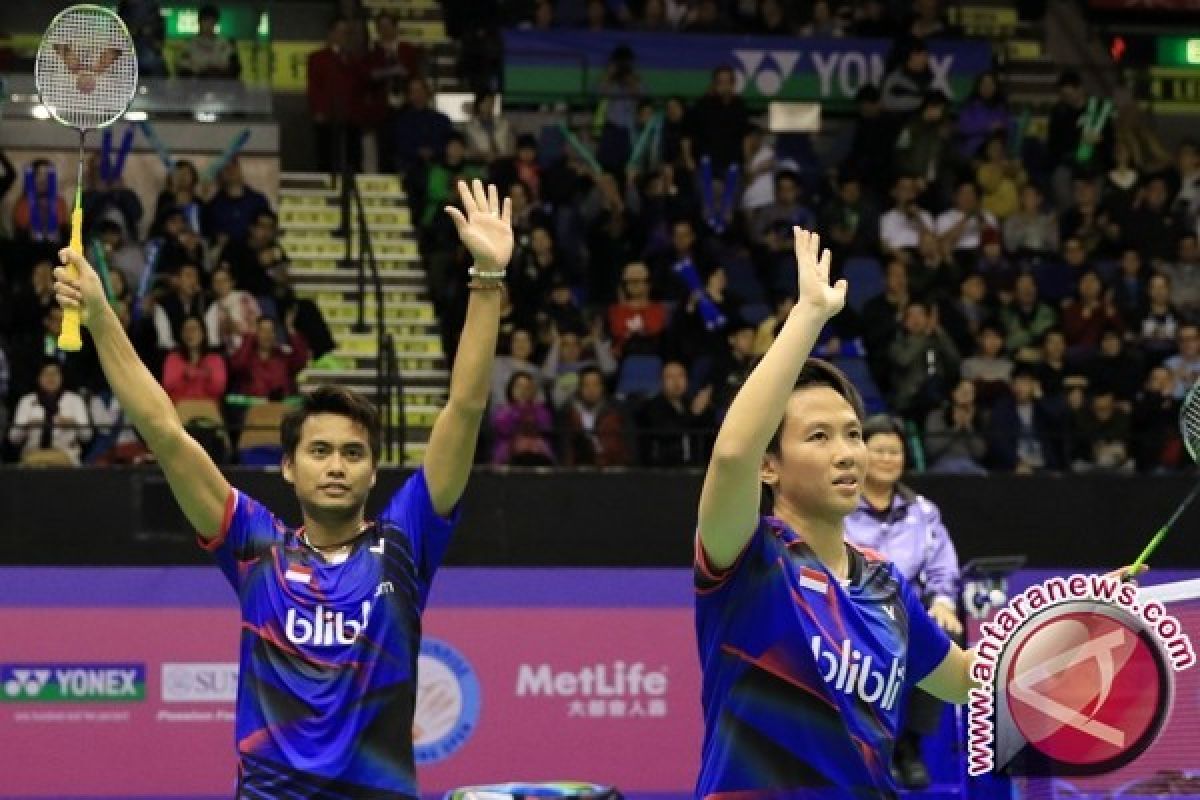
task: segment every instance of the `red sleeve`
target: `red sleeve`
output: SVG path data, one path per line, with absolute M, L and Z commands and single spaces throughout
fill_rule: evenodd
M 230 357 L 230 366 L 233 373 L 237 374 L 247 372 L 252 368 L 252 360 L 257 344 L 256 336 L 253 334 L 248 334 L 243 337 L 241 345 Z
M 300 333 L 294 331 L 290 333 L 289 340 L 291 347 L 291 353 L 288 355 L 287 364 L 289 375 L 294 375 L 303 369 L 308 364 L 310 357 L 310 352 L 306 341 Z
M 307 95 L 310 114 L 327 116 L 329 112 L 328 107 L 329 99 L 326 87 L 325 50 L 319 50 L 309 55 L 307 62 Z
M 198 537 L 198 545 L 210 553 L 217 550 L 223 543 L 228 534 L 232 520 L 237 504 L 238 494 L 236 490 L 231 488 L 225 502 L 221 525 L 214 538 L 208 539 Z
M 183 359 L 177 352 L 170 352 L 164 361 L 162 384 L 164 389 L 174 402 L 182 395 L 184 381 L 183 372 Z
M 208 369 L 208 378 L 205 393 L 219 403 L 227 388 L 228 376 L 224 361 L 221 357 L 210 353 L 206 358 Z

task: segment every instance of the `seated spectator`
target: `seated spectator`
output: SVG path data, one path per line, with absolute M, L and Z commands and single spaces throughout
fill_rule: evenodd
M 960 353 L 971 352 L 974 348 L 982 327 L 986 323 L 995 319 L 996 314 L 987 295 L 987 288 L 982 276 L 976 273 L 969 273 L 960 280 L 957 297 L 943 299 L 937 304 L 939 319 Z
M 143 209 L 139 196 L 127 187 L 119 175 L 114 178 L 102 176 L 98 154 L 92 152 L 85 161 L 84 182 L 82 201 L 85 241 L 94 238 L 101 223 L 110 222 L 118 225 L 126 238 L 137 240 L 139 233 Z
M 533 335 L 525 328 L 516 328 L 507 339 L 506 353 L 496 356 L 492 373 L 490 399 L 491 407 L 497 408 L 506 402 L 508 387 L 513 376 L 520 371 L 534 376 L 540 374 L 540 368 L 533 362 L 535 351 Z M 535 397 L 539 403 L 545 403 L 545 393 L 539 381 Z
M 506 389 L 506 402 L 493 410 L 492 421 L 494 440 L 492 463 L 496 465 L 529 466 L 552 466 L 555 460 L 550 440 L 553 429 L 553 417 L 546 405 L 536 399 L 537 383 L 529 373 L 517 372 L 512 376 Z
M 227 374 L 224 358 L 208 350 L 204 324 L 200 317 L 188 316 L 180 327 L 179 346 L 165 357 L 162 385 L 173 402 L 177 403 L 185 399 L 210 399 L 219 404 L 223 399 L 227 385 Z
M 952 296 L 959 283 L 963 268 L 948 253 L 941 245 L 937 237 L 930 233 L 922 232 L 919 239 L 916 258 L 909 262 L 909 286 L 915 296 L 936 300 Z
M 165 278 L 173 278 L 182 264 L 189 263 L 206 266 L 209 262 L 205 241 L 199 233 L 188 224 L 182 211 L 178 209 L 171 209 L 164 215 L 159 245 L 158 260 L 151 265 L 148 261 L 146 269 L 154 268 L 150 286 L 160 285 Z
M 477 95 L 472 108 L 472 116 L 464 125 L 463 130 L 467 148 L 467 158 L 473 162 L 486 165 L 501 159 L 511 158 L 515 152 L 515 140 L 512 128 L 508 120 L 496 110 L 496 94 L 490 90 Z
M 999 398 L 991 411 L 988 429 L 988 465 L 995 470 L 1027 475 L 1037 472 L 1062 470 L 1065 465 L 1063 453 L 1064 439 L 1059 418 L 1050 405 L 1042 399 L 1042 390 L 1029 367 L 1021 366 L 1014 370 L 1012 381 L 1013 394 Z
M 741 182 L 742 189 L 741 208 L 746 215 L 751 216 L 759 209 L 770 206 L 776 198 L 775 186 L 778 179 L 776 153 L 771 139 L 766 136 L 762 128 L 753 124 L 748 130 L 743 141 L 743 161 L 745 165 L 745 173 Z
M 884 78 L 881 89 L 881 97 L 883 109 L 895 117 L 905 118 L 917 112 L 933 84 L 934 76 L 929 64 L 929 53 L 924 41 L 915 37 L 900 40 L 895 46 L 895 50 L 898 55 L 897 65 Z
M 275 319 L 292 320 L 295 330 L 307 345 L 311 360 L 320 361 L 333 354 L 337 346 L 327 322 L 319 306 L 311 299 L 298 296 L 292 286 L 288 260 L 278 261 L 271 269 L 272 291 L 270 298 L 275 304 Z M 334 366 L 338 363 L 335 356 Z
M 776 296 L 772 305 L 773 311 L 760 322 L 756 330 L 752 352 L 754 356 L 760 357 L 766 353 L 777 337 L 779 332 L 796 304 L 796 295 L 789 293 L 781 293 Z
M 1122 333 L 1114 328 L 1106 328 L 1102 334 L 1098 351 L 1093 359 L 1087 365 L 1086 372 L 1091 386 L 1102 386 L 1112 391 L 1116 398 L 1118 406 L 1127 411 L 1131 410 L 1133 401 L 1143 382 L 1145 372 L 1142 357 L 1137 351 L 1125 349 Z
M 553 409 L 561 409 L 574 395 L 578 387 L 580 376 L 585 369 L 598 368 L 606 378 L 615 375 L 617 365 L 611 351 L 611 343 L 602 337 L 586 336 L 583 330 L 567 328 L 556 331 L 540 373 L 542 379 L 549 388 Z
M 973 269 L 984 280 L 987 291 L 1002 303 L 1010 303 L 1014 292 L 1016 279 L 1020 271 L 1004 252 L 1001 245 L 999 233 L 995 228 L 988 227 L 983 230 L 981 237 L 981 245 L 978 259 L 975 263 Z
M 8 436 L 11 443 L 20 447 L 23 457 L 36 451 L 54 449 L 66 454 L 75 465 L 81 464 L 82 448 L 92 437 L 89 417 L 82 397 L 74 392 L 65 390 L 61 365 L 54 361 L 45 361 L 37 373 L 36 390 L 21 397 L 17 404 Z
M 1044 396 L 1048 400 L 1057 402 L 1063 398 L 1067 376 L 1072 372 L 1072 367 L 1067 360 L 1067 349 L 1066 338 L 1060 328 L 1050 328 L 1043 336 L 1040 349 L 1040 358 L 1029 367 Z
M 35 327 L 18 337 L 14 337 L 12 350 L 13 382 L 12 390 L 15 397 L 36 390 L 37 379 L 42 366 L 47 361 L 52 360 L 60 364 L 63 383 L 68 390 L 81 392 L 99 389 L 104 385 L 94 346 L 86 327 L 82 332 L 83 348 L 77 352 L 69 352 L 59 348 L 59 337 L 62 329 L 63 309 L 55 303 L 46 309 Z
M 1006 332 L 1006 349 L 1020 361 L 1029 358 L 1021 351 L 1034 347 L 1044 334 L 1058 323 L 1057 315 L 1051 307 L 1040 301 L 1036 282 L 1030 274 L 1022 274 L 1016 280 L 1013 302 L 1001 310 L 1000 319 Z
M 686 367 L 679 361 L 668 361 L 663 365 L 660 391 L 641 406 L 636 415 L 642 465 L 653 467 L 701 466 L 707 463 L 711 432 L 715 422 L 711 407 L 712 387 L 702 388 L 688 400 L 688 375 Z
M 993 214 L 981 208 L 979 204 L 979 190 L 973 181 L 961 181 L 956 189 L 953 208 L 944 211 L 936 219 L 935 226 L 939 241 L 945 253 L 964 266 L 973 265 L 981 244 L 984 230 L 999 228 L 999 222 Z
M 914 177 L 903 175 L 893 183 L 892 194 L 894 206 L 880 217 L 880 243 L 885 254 L 901 258 L 906 263 L 911 260 L 919 243 L 920 233 L 935 233 L 935 223 L 930 213 L 916 204 L 917 189 Z
M 1169 278 L 1161 273 L 1150 277 L 1147 283 L 1147 303 L 1140 316 L 1135 327 L 1140 348 L 1146 355 L 1150 366 L 1155 366 L 1161 363 L 1176 350 L 1176 342 L 1181 321 L 1170 302 L 1171 287 Z
M 457 202 L 458 195 L 456 187 L 459 180 L 471 180 L 484 177 L 483 169 L 466 163 L 466 145 L 463 135 L 455 131 L 447 135 L 439 160 L 431 164 L 428 170 L 423 210 L 419 217 L 419 223 L 422 228 L 427 228 L 432 222 L 435 215 L 444 213 L 444 208 Z
M 103 391 L 92 394 L 88 400 L 88 408 L 95 435 L 88 449 L 86 460 L 88 464 L 100 466 L 142 464 L 149 458 L 149 451 L 140 438 L 135 428 L 126 418 L 115 393 L 107 388 Z
M 1191 323 L 1186 323 L 1179 327 L 1176 354 L 1166 359 L 1163 364 L 1171 373 L 1174 379 L 1174 396 L 1182 400 L 1190 389 L 1200 378 L 1200 327 Z
M 941 406 L 948 398 L 958 376 L 960 356 L 953 342 L 940 325 L 930 305 L 926 301 L 912 300 L 905 310 L 902 332 L 889 349 L 892 372 L 891 386 L 893 407 L 901 414 L 919 423 L 924 420 L 930 410 Z
M 754 236 L 756 241 L 762 241 L 769 229 L 781 222 L 787 224 L 789 232 L 795 225 L 810 229 L 816 221 L 813 211 L 804 203 L 799 177 L 796 173 L 784 170 L 776 174 L 774 179 L 773 199 L 752 213 Z
M 196 264 L 183 264 L 174 282 L 174 289 L 159 298 L 155 311 L 154 320 L 160 348 L 170 351 L 176 347 L 181 327 L 185 318 L 193 316 L 202 317 L 208 307 L 201 284 L 200 269 Z
M 275 321 L 267 317 L 259 318 L 255 332 L 245 337 L 240 348 L 230 356 L 229 363 L 233 387 L 236 392 L 243 395 L 276 401 L 297 394 L 295 377 L 309 362 L 309 350 L 306 341 L 294 330 L 294 315 L 287 318 L 288 342 L 280 345 L 277 338 Z
M 1200 148 L 1194 139 L 1186 139 L 1177 146 L 1175 167 L 1169 171 L 1169 179 L 1174 190 L 1174 208 L 1186 218 L 1194 218 L 1200 211 Z
M 1034 264 L 1031 271 L 1035 278 L 1040 296 L 1048 303 L 1063 305 L 1077 293 L 1079 283 L 1084 273 L 1094 269 L 1088 257 L 1086 247 L 1078 236 L 1070 236 L 1064 240 L 1062 257 L 1049 259 Z
M 669 352 L 690 363 L 704 356 L 723 352 L 730 323 L 736 320 L 741 302 L 729 289 L 724 267 L 717 267 L 706 276 L 703 287 L 690 292 L 685 300 L 674 309 L 666 336 L 666 347 Z
M 867 1 L 853 6 L 853 20 L 852 31 L 854 36 L 870 38 L 894 38 L 897 32 L 896 26 L 889 17 L 887 8 L 883 0 L 865 0 Z
M 755 333 L 755 327 L 740 317 L 736 317 L 727 328 L 727 340 L 728 348 L 714 359 L 708 382 L 713 388 L 713 405 L 718 421 L 722 419 L 736 395 L 749 376 L 757 362 L 753 352 Z
M 1133 455 L 1138 472 L 1161 472 L 1178 469 L 1185 460 L 1183 445 L 1179 432 L 1179 401 L 1174 395 L 1173 386 L 1174 380 L 1169 370 L 1162 366 L 1152 368 L 1147 375 L 1142 390 L 1136 398 L 1131 417 Z
M 633 262 L 625 266 L 618 294 L 619 302 L 608 308 L 608 325 L 612 340 L 614 353 L 618 358 L 632 353 L 657 353 L 660 338 L 667 325 L 667 310 L 664 304 L 651 300 L 650 271 L 643 262 Z
M 519 244 L 508 271 L 509 291 L 514 305 L 525 314 L 533 315 L 540 309 L 554 279 L 566 271 L 554 237 L 549 228 L 539 226 L 533 229 L 528 244 Z
M 1101 201 L 1095 178 L 1090 173 L 1078 173 L 1072 181 L 1074 204 L 1061 212 L 1059 222 L 1061 240 L 1065 243 L 1073 237 L 1081 242 L 1085 256 L 1106 257 L 1121 240 L 1121 227 Z
M 144 250 L 137 243 L 126 239 L 121 226 L 109 220 L 103 220 L 97 226 L 98 239 L 103 247 L 110 277 L 120 272 L 123 284 L 128 288 L 128 279 L 131 275 L 136 284 L 140 284 L 142 275 L 147 265 Z
M 1129 246 L 1137 249 L 1152 261 L 1166 261 L 1177 255 L 1179 238 L 1183 235 L 1187 222 L 1171 207 L 1165 177 L 1159 173 L 1146 177 L 1129 216 L 1123 221 L 1124 240 Z
M 1076 416 L 1073 466 L 1076 471 L 1083 472 L 1108 471 L 1132 472 L 1134 465 L 1130 450 L 1131 419 L 1129 413 L 1120 409 L 1112 391 L 1107 388 L 1100 388 L 1092 395 L 1086 408 Z
M 58 188 L 57 174 L 51 162 L 45 159 L 36 159 L 30 166 L 24 188 L 13 207 L 12 220 L 14 238 L 20 241 L 43 242 L 53 246 L 65 245 L 69 240 L 70 211 Z
M 405 104 L 395 115 L 392 128 L 391 151 L 395 160 L 391 167 L 398 171 L 407 172 L 415 167 L 425 167 L 444 149 L 446 139 L 453 130 L 452 123 L 447 116 L 429 105 L 433 93 L 424 77 L 414 76 L 408 79 Z
M 151 229 L 151 236 L 160 235 L 167 216 L 170 212 L 177 211 L 183 214 L 184 220 L 193 230 L 199 231 L 202 225 L 201 210 L 203 202 L 200 195 L 200 182 L 198 173 L 193 163 L 188 160 L 181 160 L 176 162 L 167 176 L 166 186 L 157 198 L 153 222 Z
M 57 305 L 53 287 L 53 264 L 48 260 L 39 260 L 34 263 L 27 284 L 13 286 L 10 301 L 11 332 L 15 343 L 24 338 L 36 335 L 41 328 L 46 312 Z
M 1041 191 L 1035 184 L 1027 184 L 1020 190 L 1020 204 L 1018 210 L 1004 220 L 1004 244 L 1007 251 L 1024 260 L 1045 258 L 1057 253 L 1059 248 L 1059 230 L 1054 214 L 1043 209 L 1043 196 Z
M 892 343 L 898 338 L 906 310 L 912 297 L 909 289 L 907 268 L 903 260 L 893 257 L 885 266 L 885 287 L 884 292 L 868 300 L 863 307 L 862 320 L 864 341 L 867 351 L 868 364 L 874 380 L 880 390 L 887 394 L 891 385 L 891 365 L 889 361 L 889 351 Z
M 1112 280 L 1112 303 L 1127 329 L 1132 328 L 1146 307 L 1148 302 L 1146 282 L 1141 257 L 1137 250 L 1129 248 L 1122 253 L 1118 273 Z
M 980 329 L 977 346 L 974 355 L 962 361 L 961 373 L 962 379 L 972 381 L 977 390 L 983 405 L 988 408 L 999 395 L 1008 392 L 1013 370 L 1013 363 L 1004 353 L 1005 340 L 1003 327 L 997 322 L 985 322 Z
M 855 173 L 843 171 L 837 187 L 837 195 L 829 202 L 825 204 L 818 228 L 823 231 L 825 244 L 831 251 L 836 266 L 842 264 L 850 257 L 874 257 L 879 250 L 879 212 L 870 199 L 864 196 L 862 179 Z
M 797 265 L 794 246 L 794 236 L 791 226 L 781 220 L 767 229 L 762 246 L 755 247 L 752 251 L 756 272 L 760 276 L 764 288 L 769 292 L 780 294 L 797 294 Z
M 198 15 L 198 31 L 196 36 L 186 42 L 180 54 L 176 67 L 176 74 L 181 77 L 190 77 L 214 79 L 235 80 L 240 76 L 241 69 L 236 44 L 231 40 L 217 36 L 216 29 L 219 17 L 218 9 L 212 5 L 206 5 L 200 8 Z
M 550 287 L 544 304 L 538 316 L 543 319 L 552 330 L 586 330 L 590 327 L 585 320 L 583 311 L 576 301 L 574 293 L 564 277 L 559 274 L 551 277 Z M 604 334 L 603 317 L 596 316 L 591 327 L 594 334 L 597 330 L 596 324 L 599 324 L 599 333 Z
M 977 406 L 975 384 L 964 375 L 951 394 L 950 401 L 943 408 L 931 411 L 925 423 L 925 453 L 930 472 L 958 474 L 987 474 L 982 464 L 986 453 L 987 444 L 984 434 L 984 416 Z
M 237 351 L 245 337 L 255 331 L 261 311 L 258 301 L 249 293 L 237 288 L 229 266 L 220 266 L 212 275 L 213 299 L 205 313 L 204 319 L 209 346 L 227 355 Z
M 1157 272 L 1169 278 L 1171 292 L 1170 301 L 1177 313 L 1187 320 L 1193 322 L 1200 321 L 1200 247 L 1197 243 L 1197 236 L 1192 233 L 1184 233 L 1178 240 L 1176 257 L 1174 261 L 1159 261 L 1154 265 Z
M 1006 134 L 997 134 L 986 140 L 982 159 L 976 167 L 976 179 L 983 193 L 981 205 L 985 212 L 990 213 L 1003 223 L 1009 217 L 1016 213 L 1020 207 L 1020 195 L 1027 181 L 1027 175 L 1019 160 L 1010 157 L 1007 151 Z
M 970 160 L 980 154 L 985 142 L 996 141 L 996 135 L 1007 136 L 1011 117 L 1006 99 L 995 72 L 987 71 L 979 75 L 971 92 L 959 113 L 957 126 L 961 144 L 961 154 Z M 1003 146 L 1004 138 L 998 139 Z
M 906 22 L 906 29 L 910 35 L 921 39 L 961 35 L 960 31 L 951 26 L 946 17 L 943 5 L 937 0 L 919 0 L 912 4 L 912 14 Z
M 922 199 L 933 208 L 942 208 L 949 195 L 958 165 L 958 157 L 951 139 L 951 128 L 946 116 L 948 97 L 939 89 L 930 89 L 926 92 L 918 113 L 910 117 L 902 126 L 895 143 L 895 169 L 897 173 L 917 176 Z
M 892 160 L 897 131 L 891 119 L 884 117 L 879 88 L 872 84 L 864 84 L 855 95 L 857 115 L 851 140 L 842 169 L 860 174 L 871 193 L 880 196 L 887 192 L 893 168 Z
M 1117 218 L 1127 218 L 1132 211 L 1137 197 L 1141 177 L 1134 163 L 1131 151 L 1124 143 L 1118 140 L 1114 146 L 1114 163 L 1104 176 L 1103 194 L 1107 205 Z
M 811 7 L 811 19 L 805 24 L 798 27 L 798 35 L 812 37 L 837 38 L 845 35 L 845 22 L 833 11 L 831 0 L 813 0 Z
M 269 203 L 264 195 L 245 184 L 239 160 L 235 157 L 219 173 L 217 191 L 205 205 L 202 214 L 203 234 L 211 240 L 218 242 L 244 237 L 259 213 L 269 209 Z
M 278 217 L 272 210 L 264 208 L 255 213 L 245 237 L 231 239 L 222 250 L 219 259 L 219 264 L 228 268 L 237 286 L 255 296 L 269 295 L 273 292 L 272 268 L 287 257 L 278 243 Z
M 1062 326 L 1072 357 L 1086 358 L 1094 354 L 1104 331 L 1110 328 L 1123 332 L 1124 324 L 1106 293 L 1097 273 L 1090 270 L 1081 275 L 1076 298 L 1067 302 L 1062 313 Z
M 595 466 L 599 467 L 630 466 L 633 462 L 632 431 L 624 413 L 607 395 L 604 375 L 597 367 L 586 367 L 580 371 L 578 386 L 573 398 L 562 408 L 560 425 L 562 436 L 561 448 L 564 466 Z

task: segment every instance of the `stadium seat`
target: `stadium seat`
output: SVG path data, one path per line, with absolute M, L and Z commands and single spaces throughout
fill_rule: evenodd
M 872 258 L 852 258 L 847 260 L 843 272 L 843 276 L 848 283 L 847 302 L 856 312 L 860 312 L 868 300 L 882 293 L 885 289 L 885 280 L 883 270 L 879 262 Z
M 278 464 L 282 454 L 282 445 L 280 437 L 280 426 L 288 408 L 284 403 L 270 402 L 251 406 L 247 409 L 238 443 L 238 458 L 240 463 L 259 465 Z
M 23 453 L 20 460 L 20 465 L 28 467 L 68 467 L 75 466 L 75 463 L 68 454 L 55 448 L 44 448 Z
M 622 397 L 643 396 L 651 395 L 657 392 L 661 381 L 662 361 L 658 356 L 650 355 L 630 355 L 622 362 L 617 387 L 617 395 Z
M 838 357 L 833 360 L 834 364 L 843 371 L 857 389 L 862 397 L 865 410 L 869 415 L 886 411 L 886 403 L 880 391 L 872 378 L 865 359 L 853 357 Z
M 223 424 L 223 415 L 219 406 L 216 402 L 210 399 L 190 398 L 178 401 L 175 406 L 181 422 L 186 425 L 194 421 L 203 420 Z

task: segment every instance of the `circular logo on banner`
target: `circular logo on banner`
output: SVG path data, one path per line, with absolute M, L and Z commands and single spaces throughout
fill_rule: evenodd
M 454 754 L 468 741 L 477 726 L 480 709 L 480 689 L 476 674 L 464 656 L 448 644 L 437 639 L 425 638 L 422 642 L 418 663 L 417 690 L 413 729 L 414 756 L 418 764 L 438 762 Z
M 1067 607 L 1053 609 L 1030 621 L 1032 627 L 1014 653 L 1004 677 L 1012 721 L 1025 741 L 1053 763 L 1092 774 L 1113 770 L 1134 760 L 1153 742 L 1165 720 L 1171 695 L 1170 673 L 1163 654 L 1150 635 L 1134 618 L 1115 609 L 1085 610 Z

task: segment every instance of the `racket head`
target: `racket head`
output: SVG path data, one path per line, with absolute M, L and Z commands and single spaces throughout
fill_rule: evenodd
M 1189 390 L 1185 397 L 1180 409 L 1179 425 L 1182 438 L 1188 452 L 1194 462 L 1198 461 L 1198 454 L 1200 454 L 1200 381 L 1197 381 Z
M 61 124 L 83 131 L 105 127 L 124 115 L 135 95 L 138 82 L 138 66 L 133 40 L 125 24 L 113 11 L 96 5 L 82 4 L 66 8 L 52 20 L 41 40 L 35 62 L 35 81 L 40 100 L 50 115 Z

